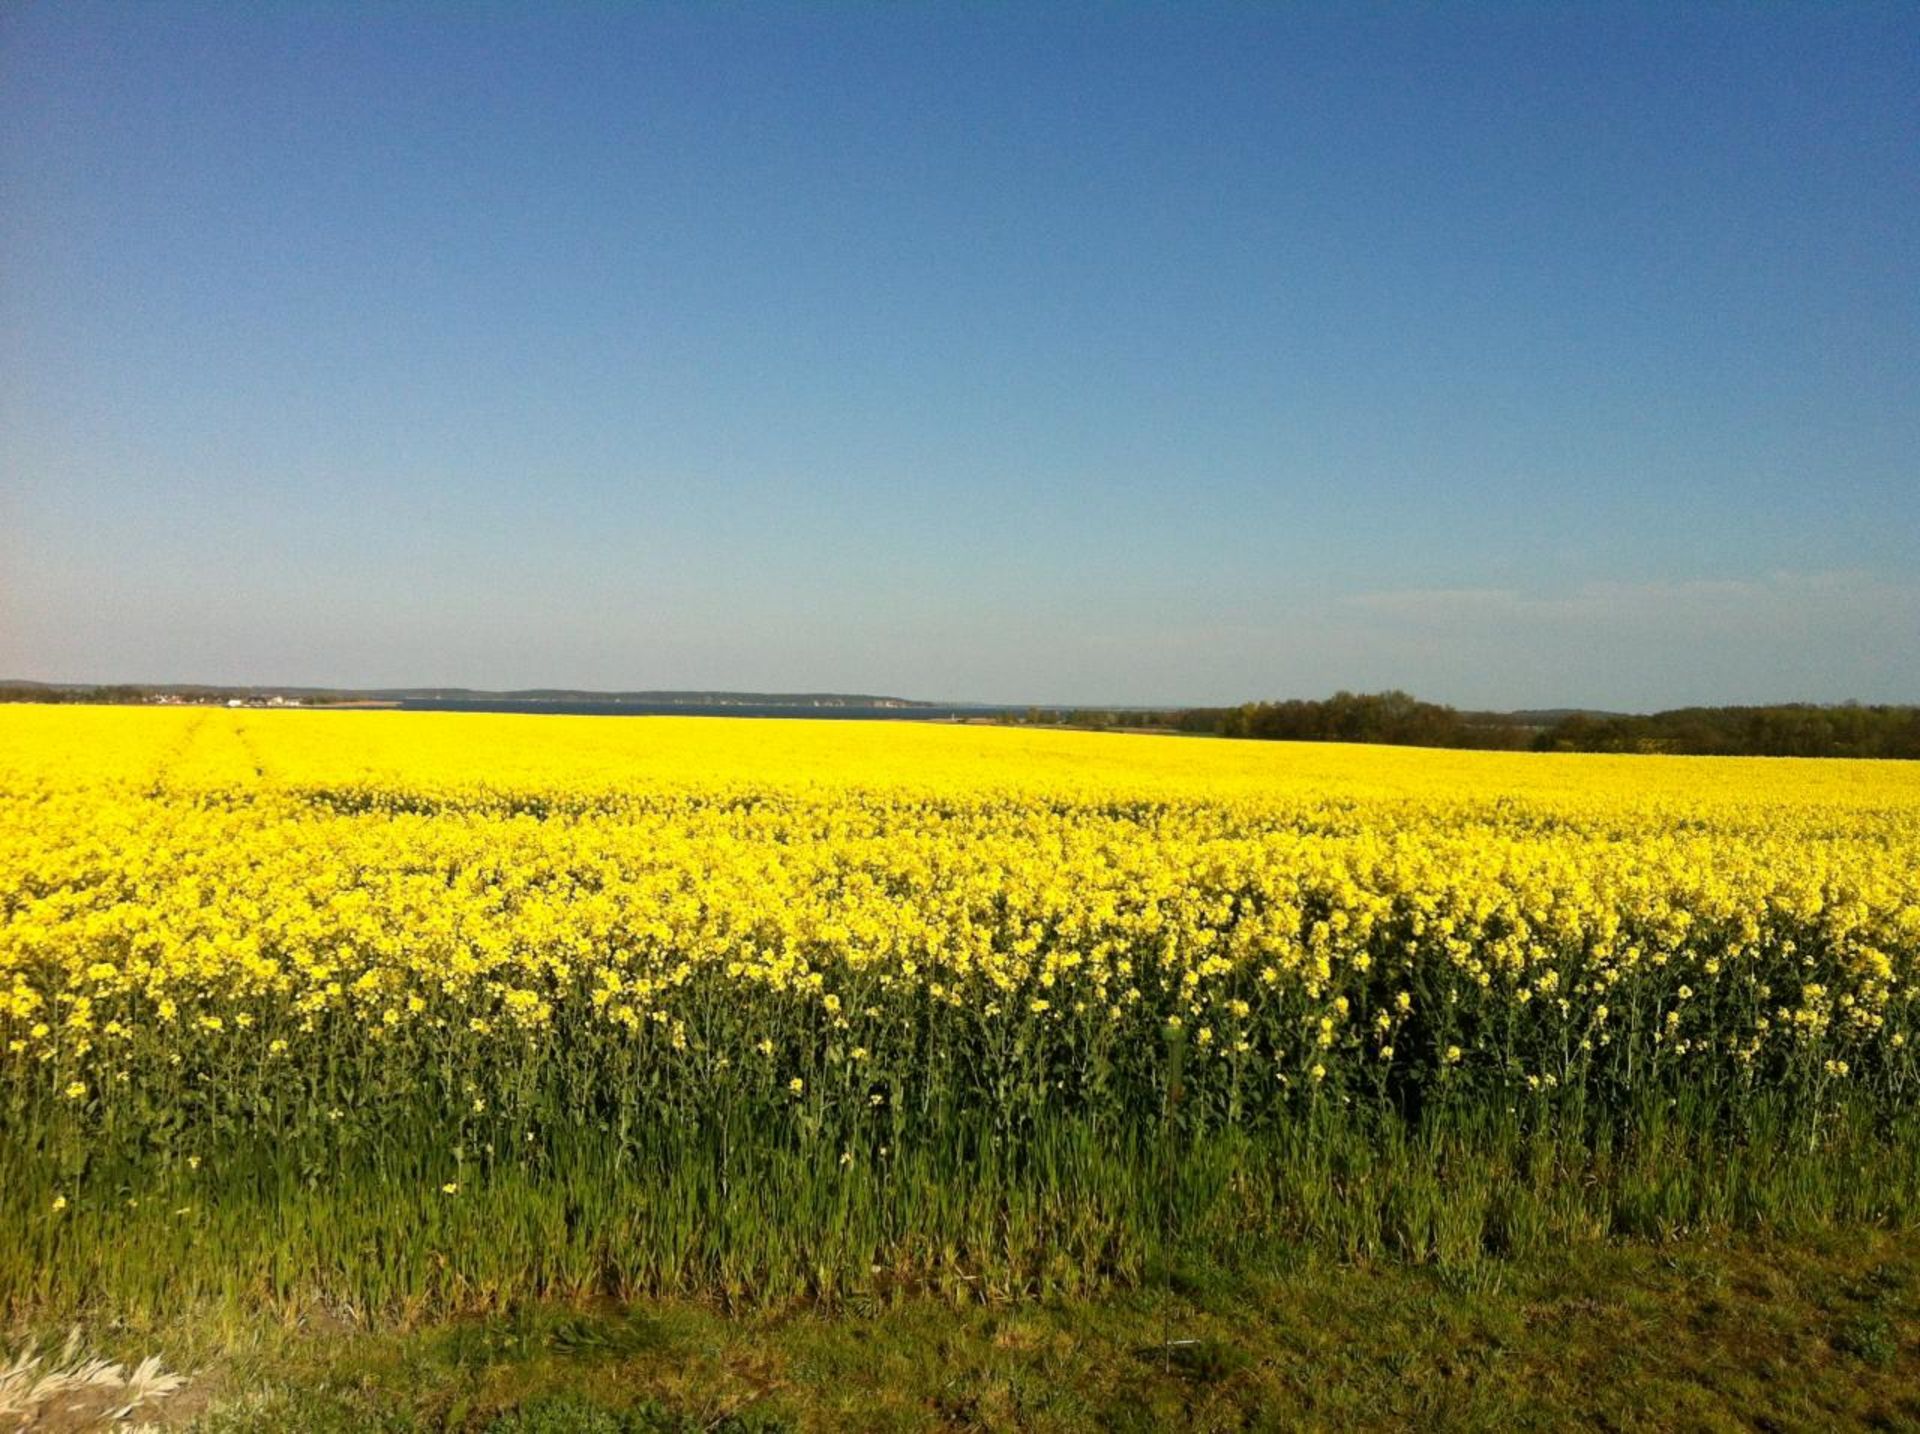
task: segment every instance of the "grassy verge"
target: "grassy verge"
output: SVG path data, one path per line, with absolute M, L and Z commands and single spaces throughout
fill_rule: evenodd
M 1004 1429 L 1448 1429 L 1607 1428 L 1819 1430 L 1920 1428 L 1920 1235 L 1858 1229 L 1800 1238 L 1601 1244 L 1463 1269 L 1315 1259 L 1253 1271 L 1186 1263 L 1127 1293 L 1006 1305 L 911 1299 L 872 1309 L 731 1316 L 689 1301 L 591 1307 L 536 1304 L 511 1313 L 377 1332 L 208 1317 L 114 1336 L 129 1355 L 158 1347 L 172 1366 L 192 1371 L 186 1389 L 144 1416 L 206 1431 L 473 1431 L 477 1434 L 656 1434 L 661 1431 Z
M 45 1163 L 0 1145 L 0 1221 L 16 1236 L 0 1254 L 0 1309 L 15 1320 L 157 1319 L 194 1307 L 296 1320 L 318 1310 L 354 1323 L 392 1324 L 501 1310 L 540 1300 L 699 1298 L 732 1310 L 896 1301 L 931 1294 L 956 1302 L 1086 1296 L 1137 1285 L 1173 1260 L 1202 1260 L 1226 1269 L 1259 1268 L 1301 1253 L 1350 1262 L 1394 1261 L 1462 1272 L 1595 1242 L 1920 1225 L 1920 1118 L 1842 1111 L 1814 1123 L 1790 1113 L 1737 1125 L 1715 1111 L 1657 1102 L 1622 1124 L 1529 1122 L 1522 1117 L 1365 1121 L 1335 1112 L 1256 1139 L 1233 1135 L 1132 1143 L 1092 1124 L 1063 1120 L 1036 1126 L 1010 1151 L 984 1131 L 964 1148 L 847 1154 L 737 1131 L 691 1132 L 644 1164 L 591 1130 L 563 1132 L 545 1142 L 541 1165 L 478 1169 L 446 1181 L 424 1139 L 419 1157 L 299 1179 L 270 1151 L 242 1149 L 147 1184 L 104 1167 L 66 1187 L 48 1181 Z
M 145 1185 L 139 1168 L 100 1162 L 58 1187 L 31 1153 L 0 1144 L 0 1292 L 15 1350 L 35 1335 L 44 1350 L 78 1320 L 94 1354 L 189 1374 L 186 1389 L 150 1403 L 169 1421 L 214 1430 L 425 1430 L 464 1434 L 657 1434 L 661 1431 L 892 1428 L 1920 1428 L 1920 1119 L 1861 1104 L 1811 1112 L 1764 1104 L 1739 1110 L 1677 1098 L 1635 1103 L 1630 1119 L 1550 1117 L 1552 1109 L 1434 1113 L 1419 1121 L 1331 1106 L 1260 1136 L 1161 1130 L 1141 1140 L 1074 1119 L 1036 1121 L 1009 1147 L 984 1127 L 953 1147 L 835 1157 L 780 1130 L 684 1128 L 647 1163 L 588 1125 L 556 1129 L 533 1162 L 468 1169 L 440 1184 L 434 1151 L 293 1179 L 281 1154 L 246 1142 Z M 0 1420 L 11 1409 L 0 1351 Z

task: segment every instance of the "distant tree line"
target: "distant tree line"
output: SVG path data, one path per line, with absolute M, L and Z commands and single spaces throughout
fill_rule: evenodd
M 1331 699 L 1249 703 L 1230 708 L 1144 709 L 1028 709 L 1020 722 L 1102 729 L 1167 731 L 1263 740 L 1320 741 L 1518 750 L 1531 746 L 1539 729 L 1521 714 L 1463 713 L 1445 705 L 1424 702 L 1398 690 L 1375 694 L 1336 693 Z
M 1541 733 L 1534 745 L 1545 751 L 1661 752 L 1690 754 L 1920 759 L 1920 707 L 1794 704 L 1773 706 L 1676 709 L 1647 716 L 1569 715 Z
M 1100 729 L 1171 731 L 1260 740 L 1326 741 L 1475 749 L 1727 755 L 1850 757 L 1920 759 L 1920 707 L 1792 704 L 1754 707 L 1684 708 L 1644 716 L 1578 712 L 1474 712 L 1423 701 L 1398 690 L 1374 694 L 1337 693 L 1328 699 L 1249 703 L 1229 708 L 1141 710 L 1031 708 L 1007 721 Z
M 1219 727 L 1220 735 L 1270 740 L 1325 741 L 1464 748 L 1513 749 L 1529 746 L 1535 729 L 1497 716 L 1475 717 L 1444 705 L 1421 701 L 1400 690 L 1374 694 L 1339 692 L 1327 700 L 1247 704 L 1224 712 Z

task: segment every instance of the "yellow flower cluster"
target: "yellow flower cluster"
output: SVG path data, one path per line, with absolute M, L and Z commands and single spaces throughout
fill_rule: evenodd
M 1155 1110 L 1175 1065 L 1199 1118 L 1249 1122 L 1292 1101 L 1454 1087 L 1534 1093 L 1685 1079 L 1909 1088 L 1920 976 L 1920 767 L 1899 764 L 1437 752 L 911 724 L 19 707 L 0 708 L 0 1075 L 14 1094 L 43 1090 L 62 1118 L 127 1129 L 168 1099 L 254 1125 L 342 1116 L 420 1086 L 467 1122 L 520 1120 L 543 1069 L 568 1068 L 593 1099 L 760 1100 L 799 1119 L 838 1103 L 892 1114 L 910 1092 L 963 1075 L 982 1101 L 1092 1103 Z

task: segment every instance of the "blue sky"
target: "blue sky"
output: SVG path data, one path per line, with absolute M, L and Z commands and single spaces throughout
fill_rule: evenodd
M 855 690 L 1002 701 L 1212 702 L 1399 686 L 1458 705 L 1654 707 L 1706 701 L 1920 697 L 1920 9 L 1901 6 L 124 5 L 13 3 L 0 17 L 0 674 L 52 679 Z

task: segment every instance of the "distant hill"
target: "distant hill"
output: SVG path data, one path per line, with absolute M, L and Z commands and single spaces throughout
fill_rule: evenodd
M 393 689 L 371 689 L 360 695 L 378 700 L 500 701 L 628 704 L 652 706 L 701 706 L 884 707 L 913 708 L 932 704 L 892 696 L 820 692 L 810 693 L 776 693 L 721 691 L 663 690 L 605 692 L 581 689 L 524 689 L 499 691 L 461 688 L 401 688 Z M 301 689 L 262 689 L 292 693 Z
M 304 703 L 440 701 L 706 707 L 916 709 L 934 705 L 894 696 L 822 692 L 780 693 L 689 690 L 603 691 L 583 689 L 536 689 L 492 690 L 457 687 L 346 688 L 266 685 L 240 686 L 168 683 L 104 684 L 45 683 L 18 679 L 0 679 L 0 690 L 8 700 L 138 702 L 169 698 L 188 701 L 260 700 L 276 698 Z

